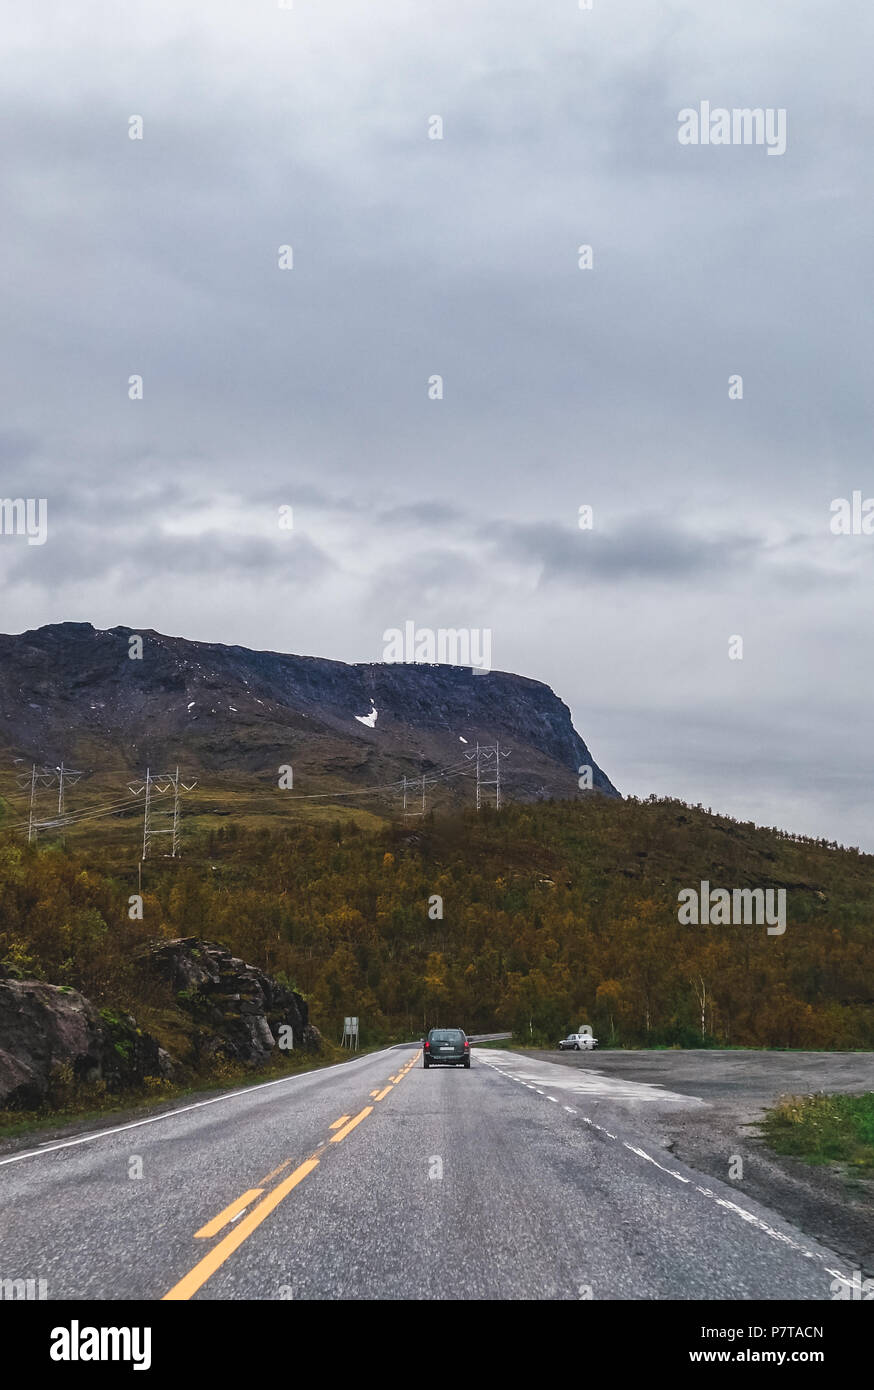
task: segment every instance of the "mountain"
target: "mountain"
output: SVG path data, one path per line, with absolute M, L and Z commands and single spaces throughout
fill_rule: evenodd
M 133 775 L 180 765 L 185 773 L 276 784 L 280 766 L 292 765 L 294 792 L 364 789 L 449 769 L 443 783 L 455 800 L 471 800 L 472 754 L 477 744 L 499 745 L 510 754 L 501 760 L 502 791 L 508 799 L 531 800 L 578 795 L 578 769 L 590 765 L 594 790 L 619 795 L 573 726 L 568 708 L 544 683 L 503 672 L 475 674 L 468 668 L 419 664 L 355 664 L 195 641 L 124 627 L 98 631 L 91 624 L 67 622 L 15 635 L 0 635 L 0 754 L 4 767 L 65 763 L 99 774 L 106 768 Z M 135 637 L 143 639 L 141 660 L 129 655 Z M 483 777 L 494 775 L 484 762 Z

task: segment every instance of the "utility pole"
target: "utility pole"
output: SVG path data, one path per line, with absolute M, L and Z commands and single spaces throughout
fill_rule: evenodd
M 421 782 L 421 812 L 424 818 L 426 808 L 426 781 L 424 772 L 423 771 Z

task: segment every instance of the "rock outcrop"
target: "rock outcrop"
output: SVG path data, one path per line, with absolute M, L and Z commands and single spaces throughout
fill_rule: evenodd
M 105 1082 L 108 1089 L 117 1090 L 139 1086 L 148 1077 L 170 1077 L 173 1067 L 172 1060 L 153 1037 L 141 1031 L 132 1017 L 98 1010 L 76 990 L 35 981 L 0 980 L 0 1107 L 31 1109 L 51 1101 L 54 1088 L 73 1082 Z
M 314 1052 L 322 1047 L 318 1030 L 309 1023 L 307 1003 L 301 996 L 216 943 L 191 937 L 150 943 L 138 956 L 136 965 L 153 986 L 157 980 L 172 991 L 173 1015 L 165 1020 L 173 1039 L 174 1056 L 129 1015 L 98 1009 L 76 989 L 30 980 L 0 979 L 0 1109 L 35 1109 L 56 1104 L 74 1084 L 103 1082 L 110 1092 L 141 1089 L 148 1078 L 170 1079 L 179 1073 L 208 1075 L 212 1063 L 223 1060 L 254 1068 L 291 1047 Z
M 221 945 L 195 937 L 149 943 L 138 959 L 139 967 L 171 986 L 177 1006 L 192 1019 L 190 1055 L 182 1060 L 198 1066 L 216 1056 L 254 1067 L 264 1062 L 280 1047 L 318 1050 L 321 1041 L 317 1030 L 309 1024 L 307 1001 L 256 967 L 245 963 Z

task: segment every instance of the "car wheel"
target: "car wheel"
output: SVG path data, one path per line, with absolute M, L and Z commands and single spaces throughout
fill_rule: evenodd
M 579 1044 L 574 1044 L 574 1046 L 573 1050 L 578 1051 L 580 1050 Z
M 430 1064 L 428 1059 L 426 1057 L 423 1062 L 423 1067 L 424 1069 L 428 1069 Z
M 466 1059 L 463 1063 L 463 1065 L 465 1069 L 469 1069 L 471 1064 L 469 1059 Z

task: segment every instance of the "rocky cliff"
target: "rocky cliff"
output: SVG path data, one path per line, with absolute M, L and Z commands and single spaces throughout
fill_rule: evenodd
M 117 767 L 133 772 L 180 762 L 188 769 L 269 776 L 274 782 L 278 765 L 293 764 L 295 785 L 363 787 L 462 764 L 451 785 L 467 789 L 465 756 L 480 742 L 512 750 L 501 771 L 506 795 L 520 799 L 577 795 L 579 767 L 591 765 L 594 790 L 617 794 L 573 726 L 569 710 L 546 684 L 500 671 L 476 675 L 467 667 L 400 663 L 346 665 L 335 661 L 198 642 L 120 627 L 100 632 L 87 623 L 62 623 L 15 636 L 0 635 L 0 747 L 7 770 L 15 760 Z M 131 638 L 142 637 L 142 659 L 131 658 Z
M 216 1056 L 254 1066 L 264 1063 L 278 1047 L 318 1050 L 320 1039 L 318 1032 L 309 1022 L 307 1003 L 302 997 L 216 943 L 193 937 L 151 943 L 138 958 L 139 969 L 169 985 L 178 1006 L 188 1014 L 193 1026 L 188 1029 L 189 1047 L 184 1061 L 197 1067 Z
M 172 1054 L 129 1015 L 96 1007 L 78 991 L 33 980 L 0 979 L 0 1109 L 38 1109 L 69 1098 L 71 1087 L 88 1087 L 100 1082 L 110 1092 L 141 1090 L 150 1079 L 166 1080 L 208 1075 L 213 1062 L 224 1061 L 254 1069 L 294 1047 L 312 1053 L 321 1049 L 320 1034 L 309 1022 L 307 1004 L 302 997 L 216 943 L 191 937 L 151 942 L 136 958 L 136 974 L 148 994 L 157 982 L 165 987 L 167 1005 L 161 1016 L 175 1050 Z
M 170 1077 L 174 1063 L 153 1037 L 143 1033 L 131 1017 L 98 1010 L 76 990 L 30 980 L 8 980 L 0 980 L 0 1108 L 36 1109 L 50 1099 L 54 1088 L 103 1082 L 110 1091 L 139 1086 L 147 1076 Z

